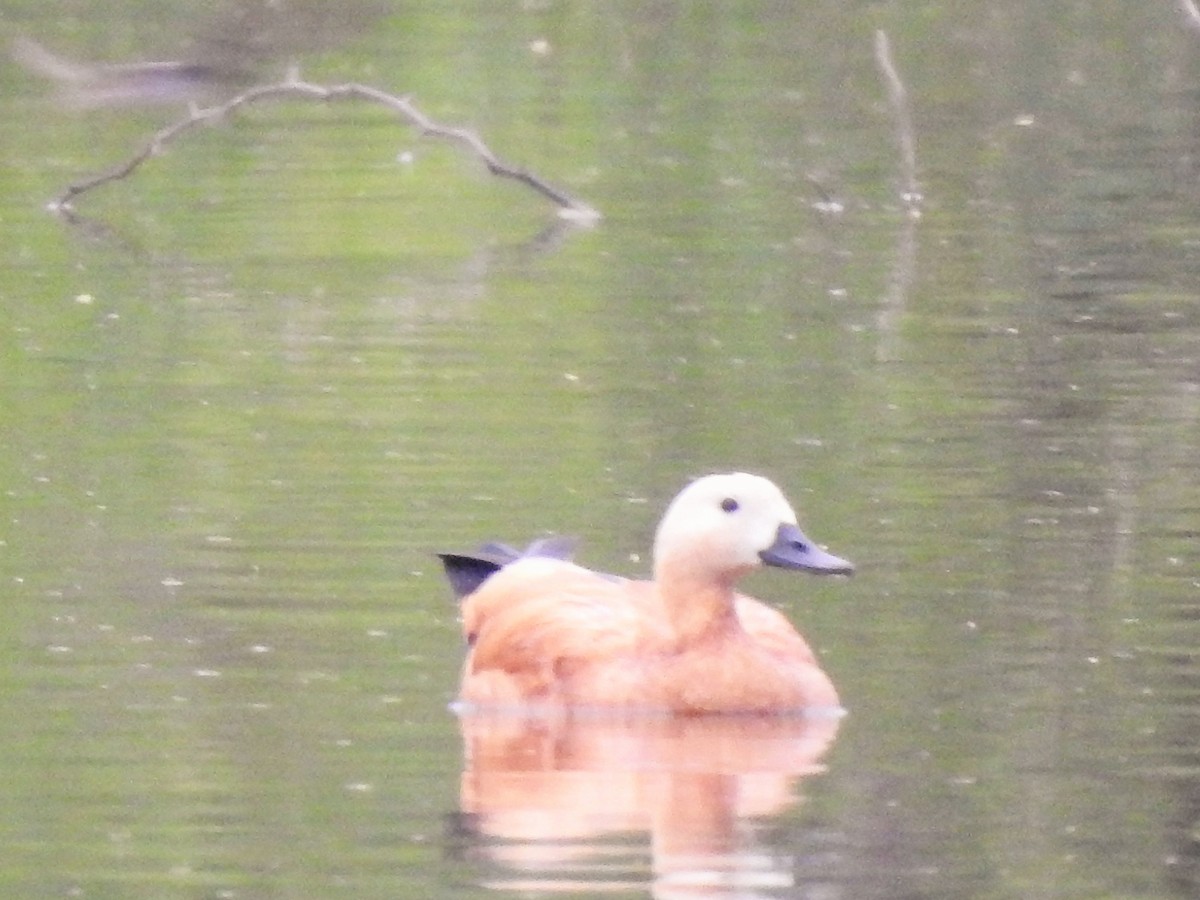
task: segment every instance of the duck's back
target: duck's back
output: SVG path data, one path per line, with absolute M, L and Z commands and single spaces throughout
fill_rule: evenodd
M 462 700 L 478 703 L 581 703 L 627 705 L 638 701 L 630 695 L 641 679 L 633 673 L 641 660 L 658 658 L 670 644 L 671 632 L 654 591 L 637 582 L 610 579 L 565 561 L 528 557 L 501 569 L 465 600 L 462 611 L 463 625 L 469 648 L 463 671 Z M 584 671 L 608 668 L 619 663 L 629 675 L 612 679 L 602 696 L 575 697 L 572 689 L 575 681 Z

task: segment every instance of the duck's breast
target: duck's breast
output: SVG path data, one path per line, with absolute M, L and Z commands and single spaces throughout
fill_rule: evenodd
M 724 635 L 708 644 L 690 647 L 671 660 L 665 691 L 668 705 L 678 713 L 722 713 L 784 714 L 817 709 L 837 709 L 840 705 L 837 693 L 830 679 L 815 662 L 771 651 L 770 645 L 745 633 Z
M 754 641 L 770 652 L 788 660 L 816 665 L 817 659 L 809 644 L 785 615 L 769 605 L 750 596 L 739 594 L 735 600 L 735 606 L 741 626 Z

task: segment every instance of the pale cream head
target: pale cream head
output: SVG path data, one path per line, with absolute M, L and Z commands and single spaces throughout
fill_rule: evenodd
M 733 573 L 747 570 L 762 565 L 761 553 L 774 545 L 780 525 L 797 523 L 796 514 L 779 488 L 766 478 L 744 473 L 707 475 L 689 484 L 669 505 L 657 530 L 654 547 L 656 565 L 680 553 L 692 555 L 705 567 Z
M 798 527 L 796 514 L 778 487 L 764 477 L 743 473 L 708 475 L 690 484 L 670 503 L 658 528 L 654 548 L 656 578 L 664 567 L 686 565 L 693 575 L 726 582 L 764 564 L 822 574 L 850 574 L 854 565 L 812 544 Z

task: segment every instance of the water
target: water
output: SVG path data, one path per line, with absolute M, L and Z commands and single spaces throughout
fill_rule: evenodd
M 0 578 L 5 585 L 0 764 L 6 774 L 0 885 L 18 897 L 493 896 L 496 892 L 741 897 L 1194 897 L 1200 868 L 1199 466 L 1200 328 L 1194 142 L 1196 48 L 1172 4 L 928 4 L 917 10 L 770 6 L 618 10 L 547 6 L 378 11 L 303 58 L 305 77 L 407 90 L 431 115 L 476 126 L 501 154 L 578 194 L 606 215 L 594 229 L 563 226 L 543 200 L 361 104 L 261 106 L 183 139 L 133 177 L 80 199 L 77 226 L 41 209 L 70 180 L 121 159 L 176 108 L 61 110 L 44 83 L 12 64 L 0 67 L 6 133 L 0 141 L 0 422 Z M 797 503 L 806 532 L 859 565 L 851 581 L 762 572 L 746 586 L 788 612 L 818 648 L 850 712 L 840 723 L 481 723 L 452 715 L 461 635 L 432 551 L 555 532 L 582 535 L 584 562 L 630 575 L 646 572 L 652 530 L 668 499 L 694 474 L 734 467 L 771 475 Z M 105 59 L 168 58 L 198 22 L 172 3 L 155 13 L 77 3 L 58 16 L 6 10 L 4 22 L 62 52 Z M 871 53 L 874 28 L 886 27 L 913 106 L 925 214 L 905 216 L 891 114 Z M 840 214 L 816 208 L 824 191 L 845 206 Z

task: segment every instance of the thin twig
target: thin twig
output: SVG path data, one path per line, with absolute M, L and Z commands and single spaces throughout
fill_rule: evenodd
M 886 32 L 878 29 L 875 34 L 875 58 L 888 89 L 889 99 L 895 121 L 895 126 L 901 157 L 902 198 L 911 217 L 920 217 L 922 197 L 917 180 L 915 139 L 906 91 L 893 62 L 890 45 Z
M 48 205 L 51 211 L 61 213 L 72 211 L 75 198 L 101 185 L 126 178 L 182 135 L 198 125 L 221 119 L 239 107 L 263 100 L 289 96 L 305 97 L 325 101 L 356 98 L 381 104 L 395 112 L 424 135 L 440 138 L 464 145 L 483 161 L 490 173 L 522 183 L 556 204 L 561 217 L 584 222 L 594 221 L 601 216 L 594 208 L 550 184 L 538 176 L 501 160 L 475 132 L 466 128 L 444 125 L 433 120 L 418 109 L 408 97 L 391 94 L 373 87 L 355 83 L 325 86 L 303 81 L 294 70 L 281 82 L 255 86 L 218 105 L 191 109 L 188 116 L 157 131 L 141 149 L 130 158 L 107 170 L 69 185 L 63 193 Z

